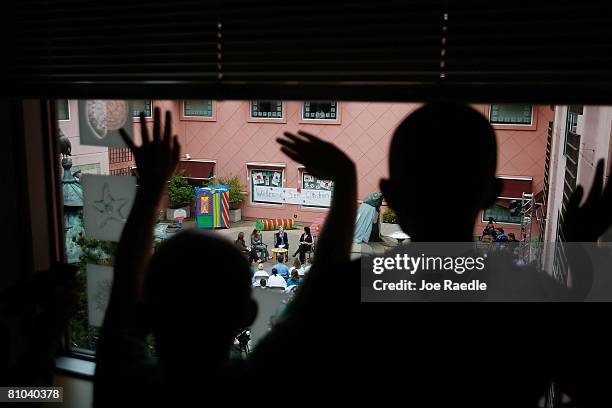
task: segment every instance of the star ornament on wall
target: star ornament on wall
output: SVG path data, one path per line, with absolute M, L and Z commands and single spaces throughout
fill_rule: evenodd
M 130 200 L 126 198 L 114 198 L 110 191 L 110 187 L 108 183 L 104 183 L 102 190 L 102 198 L 93 202 L 92 206 L 98 213 L 98 228 L 103 229 L 109 221 L 116 221 L 121 223 L 125 222 L 127 218 L 127 214 L 125 214 L 124 208 Z

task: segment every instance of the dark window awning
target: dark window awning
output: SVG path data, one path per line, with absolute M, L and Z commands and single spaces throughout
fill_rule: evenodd
M 177 171 L 184 171 L 184 176 L 192 179 L 203 180 L 207 181 L 214 178 L 215 171 L 216 161 L 212 160 L 180 160 L 177 167 Z
M 497 176 L 502 182 L 502 188 L 499 197 L 508 198 L 521 198 L 523 192 L 527 193 L 531 193 L 532 189 L 533 179 L 529 177 L 518 177 L 514 178 L 507 176 Z

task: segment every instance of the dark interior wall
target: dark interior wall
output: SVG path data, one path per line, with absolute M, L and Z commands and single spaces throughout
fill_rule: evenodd
M 0 276 L 0 291 L 12 285 L 23 275 L 20 271 L 28 270 L 31 263 L 31 244 L 27 238 L 29 227 L 29 212 L 25 208 L 27 204 L 27 192 L 23 183 L 25 178 L 25 142 L 22 137 L 17 135 L 22 134 L 21 113 L 17 102 L 6 99 L 0 99 L 0 125 L 4 133 L 0 147 L 0 188 L 2 192 L 0 202 L 0 213 L 2 217 L 2 227 L 4 238 L 2 264 Z

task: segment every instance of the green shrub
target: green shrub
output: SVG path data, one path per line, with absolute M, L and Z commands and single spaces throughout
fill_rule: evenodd
M 195 196 L 195 189 L 189 185 L 187 178 L 183 177 L 182 173 L 178 173 L 171 177 L 168 183 L 168 190 L 169 208 L 178 208 L 190 205 Z
M 383 212 L 382 219 L 384 223 L 397 223 L 397 217 L 395 213 L 392 209 L 388 208 Z
M 246 196 L 242 192 L 245 188 L 240 182 L 239 176 L 234 176 L 232 177 L 219 177 L 218 181 L 220 185 L 227 185 L 229 188 L 229 199 L 230 207 L 237 208 L 239 204 L 245 200 Z

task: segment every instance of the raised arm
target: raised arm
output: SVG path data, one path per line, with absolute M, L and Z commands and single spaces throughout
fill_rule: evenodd
M 141 113 L 141 122 L 142 145 L 137 147 L 121 128 L 121 133 L 125 142 L 132 151 L 135 159 L 138 175 L 138 188 L 133 206 L 123 230 L 116 252 L 112 290 L 99 340 L 97 354 L 96 385 L 113 380 L 120 373 L 114 372 L 121 361 L 121 355 L 130 352 L 134 354 L 139 352 L 140 342 L 147 333 L 142 328 L 144 320 L 139 312 L 143 297 L 143 285 L 146 269 L 152 254 L 153 232 L 157 209 L 168 179 L 173 173 L 178 162 L 180 147 L 175 136 L 171 136 L 171 117 L 169 112 L 166 113 L 165 126 L 162 132 L 161 125 L 160 111 L 157 107 L 154 114 L 154 124 L 152 138 L 147 130 L 144 117 Z
M 316 299 L 316 293 L 320 287 L 323 276 L 335 265 L 345 265 L 349 262 L 356 214 L 356 170 L 355 165 L 347 155 L 334 145 L 324 141 L 311 134 L 302 131 L 297 134 L 285 133 L 286 138 L 279 138 L 278 142 L 282 145 L 281 150 L 292 159 L 303 164 L 308 172 L 320 178 L 334 181 L 334 189 L 331 204 L 322 232 L 317 240 L 316 256 L 307 277 L 294 298 L 294 303 L 301 302 L 305 299 Z
M 569 200 L 562 227 L 567 244 L 566 249 L 572 280 L 573 299 L 583 299 L 589 294 L 594 277 L 594 265 L 582 245 L 586 243 L 594 243 L 612 226 L 612 188 L 609 182 L 604 188 L 604 160 L 600 160 L 597 165 L 590 192 L 584 203 L 580 205 L 584 195 L 584 190 L 582 186 L 577 187 Z

